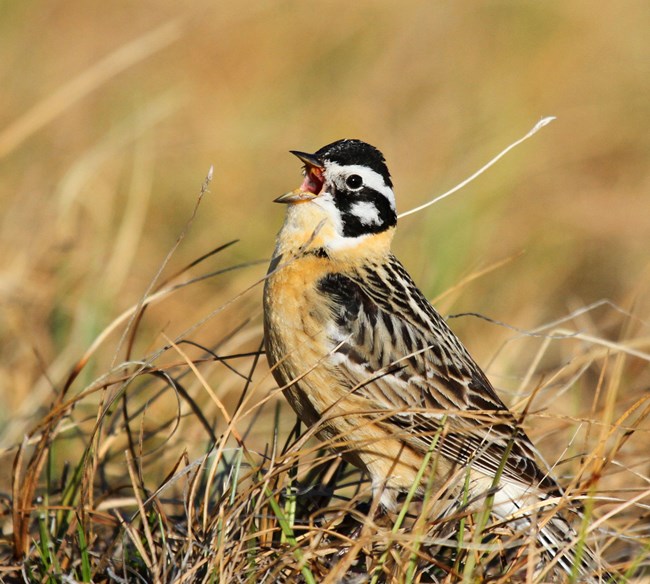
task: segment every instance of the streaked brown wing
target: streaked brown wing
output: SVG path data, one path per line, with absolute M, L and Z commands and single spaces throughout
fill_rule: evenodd
M 410 444 L 419 442 L 421 450 L 426 451 L 445 413 L 447 426 L 444 437 L 437 447 L 442 455 L 460 465 L 471 463 L 473 467 L 491 477 L 503 466 L 502 479 L 526 485 L 536 485 L 550 491 L 558 489 L 555 481 L 537 465 L 532 444 L 498 396 L 484 374 L 446 323 L 421 293 L 399 262 L 393 257 L 390 263 L 371 267 L 351 277 L 340 274 L 329 275 L 319 283 L 319 289 L 329 304 L 336 326 L 330 336 L 338 354 L 337 367 L 348 381 L 349 389 L 363 395 L 376 409 L 394 412 L 385 420 L 403 431 Z

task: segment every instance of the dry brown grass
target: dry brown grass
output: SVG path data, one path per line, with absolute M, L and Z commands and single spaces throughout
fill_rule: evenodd
M 592 524 L 607 559 L 625 569 L 648 552 L 648 422 L 645 416 L 650 374 L 648 235 L 650 231 L 648 108 L 650 52 L 645 44 L 646 2 L 595 6 L 591 2 L 490 3 L 469 7 L 416 1 L 360 3 L 197 3 L 190 9 L 173 2 L 105 3 L 75 1 L 8 3 L 0 9 L 0 204 L 2 208 L 0 239 L 0 425 L 3 561 L 12 571 L 29 565 L 34 581 L 48 573 L 91 574 L 96 581 L 130 572 L 166 582 L 215 571 L 217 581 L 294 578 L 304 560 L 318 581 L 344 568 L 330 568 L 341 550 L 374 568 L 389 545 L 385 568 L 398 576 L 421 569 L 411 553 L 445 558 L 438 548 L 369 521 L 361 512 L 368 493 L 363 479 L 316 450 L 318 444 L 289 436 L 293 419 L 257 354 L 261 339 L 259 281 L 282 215 L 268 201 L 295 185 L 299 171 L 286 150 L 315 148 L 340 137 L 364 138 L 384 150 L 396 182 L 400 209 L 408 209 L 463 178 L 544 115 L 557 115 L 558 121 L 459 195 L 401 223 L 396 250 L 423 289 L 444 313 L 475 312 L 541 335 L 533 336 L 468 316 L 451 322 L 513 408 L 528 409 L 527 429 L 571 492 L 595 496 Z M 130 325 L 116 318 L 139 303 L 194 209 L 196 186 L 213 163 L 216 176 L 194 222 L 154 286 L 167 290 Z M 236 238 L 242 240 L 171 278 L 197 257 Z M 348 488 L 315 493 L 304 485 L 323 482 Z M 221 274 L 169 291 L 169 286 L 219 270 Z M 82 363 L 80 359 L 114 322 L 113 329 Z
M 543 582 L 547 576 L 535 573 L 532 556 L 504 554 L 506 549 L 520 549 L 523 536 L 476 514 L 427 521 L 446 506 L 444 493 L 432 493 L 425 512 L 395 518 L 379 513 L 366 480 L 314 438 L 315 427 L 300 435 L 288 431 L 288 414 L 273 406 L 279 390 L 272 388 L 262 355 L 259 314 L 251 314 L 227 331 L 227 308 L 240 315 L 252 311 L 247 296 L 259 287 L 260 279 L 253 277 L 247 290 L 215 308 L 209 316 L 172 339 L 163 332 L 164 344 L 153 347 L 144 323 L 155 304 L 165 305 L 188 287 L 205 285 L 207 279 L 247 270 L 251 266 L 226 263 L 232 244 L 226 244 L 150 287 L 147 295 L 108 326 L 72 369 L 66 381 L 42 401 L 43 414 L 20 443 L 3 451 L 7 461 L 13 458 L 12 490 L 5 507 L 9 514 L 3 552 L 6 577 L 36 581 L 55 581 L 63 575 L 79 581 L 232 582 L 283 581 L 474 582 L 486 577 L 495 582 L 523 581 Z M 557 446 L 553 464 L 566 489 L 566 499 L 584 505 L 587 519 L 576 546 L 585 541 L 624 575 L 642 574 L 648 556 L 646 507 L 650 492 L 645 458 L 650 402 L 646 391 L 621 393 L 646 381 L 649 339 L 638 334 L 646 325 L 608 304 L 608 316 L 619 323 L 621 337 L 613 343 L 582 324 L 597 308 L 578 310 L 571 317 L 526 334 L 529 370 L 520 377 L 512 402 L 537 442 Z M 207 324 L 223 333 L 208 348 L 192 340 Z M 103 359 L 111 364 L 83 383 L 84 374 Z M 189 275 L 220 258 L 226 265 L 219 270 Z M 557 366 L 540 366 L 552 350 L 561 352 Z M 592 397 L 575 407 L 575 395 Z

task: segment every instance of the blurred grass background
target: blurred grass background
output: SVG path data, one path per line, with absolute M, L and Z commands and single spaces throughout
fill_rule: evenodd
M 269 257 L 285 210 L 270 201 L 298 185 L 300 168 L 288 149 L 311 151 L 340 137 L 359 137 L 379 147 L 388 159 L 402 212 L 458 183 L 547 114 L 559 119 L 456 196 L 401 222 L 395 249 L 426 294 L 433 298 L 472 273 L 511 257 L 511 261 L 442 299 L 443 313 L 474 311 L 528 330 L 604 298 L 636 314 L 626 330 L 647 339 L 650 230 L 650 46 L 647 41 L 650 10 L 647 2 L 608 3 L 547 1 L 461 3 L 417 1 L 219 2 L 28 0 L 0 3 L 0 394 L 0 439 L 4 448 L 16 443 L 38 418 L 39 409 L 101 330 L 121 312 L 139 300 L 191 214 L 202 181 L 213 163 L 216 175 L 189 234 L 171 260 L 170 273 L 218 245 L 237 238 L 242 242 L 215 258 L 210 269 Z M 191 326 L 265 273 L 263 264 L 191 287 L 147 312 L 144 325 L 151 335 L 140 349 L 149 350 Z M 527 369 L 530 357 L 519 349 L 490 363 L 497 347 L 512 331 L 465 317 L 452 324 L 500 388 Z M 259 342 L 260 287 L 239 306 L 202 327 L 191 338 L 213 346 L 250 313 L 257 327 L 240 345 L 252 348 Z M 622 333 L 619 313 L 605 305 L 579 323 L 615 341 Z M 648 391 L 647 363 L 640 360 L 630 392 Z M 111 351 L 84 372 L 88 380 L 99 374 L 113 356 Z M 10 465 L 4 464 L 2 486 L 7 484 Z

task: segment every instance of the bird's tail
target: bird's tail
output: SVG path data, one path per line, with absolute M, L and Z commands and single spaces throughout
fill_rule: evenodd
M 526 492 L 518 486 L 510 484 L 492 491 L 491 513 L 513 528 L 517 534 L 517 538 L 524 536 L 523 541 L 536 541 L 539 549 L 543 556 L 536 570 L 544 582 L 544 576 L 551 578 L 561 572 L 565 573 L 571 582 L 590 584 L 606 583 L 615 581 L 607 569 L 605 561 L 586 543 L 586 532 L 576 530 L 573 525 L 578 522 L 568 521 L 576 516 L 586 520 L 576 509 L 565 509 L 563 505 L 559 505 L 560 492 L 551 495 L 530 491 Z
M 544 549 L 549 559 L 542 568 L 541 573 L 548 571 L 552 574 L 555 565 L 562 569 L 573 582 L 586 584 L 609 583 L 614 581 L 613 577 L 607 569 L 604 562 L 593 549 L 589 547 L 585 541 L 585 534 L 577 532 L 569 522 L 560 513 L 556 513 L 549 518 L 545 517 L 537 518 L 538 524 L 534 525 L 532 517 L 529 522 L 531 528 L 537 530 L 537 540 Z

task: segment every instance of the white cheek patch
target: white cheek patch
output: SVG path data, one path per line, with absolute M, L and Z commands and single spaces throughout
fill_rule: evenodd
M 374 225 L 380 225 L 382 222 L 379 215 L 379 211 L 375 205 L 366 201 L 361 201 L 353 204 L 351 207 L 349 212 L 359 218 L 360 223 L 367 226 Z
M 301 213 L 307 208 L 312 205 L 318 206 L 334 230 L 334 232 L 328 239 L 326 243 L 327 249 L 334 251 L 347 249 L 356 246 L 369 235 L 361 235 L 357 237 L 345 237 L 341 234 L 343 229 L 340 212 L 334 203 L 331 196 L 325 192 L 310 202 L 302 204 L 296 205 L 296 212 Z M 290 211 L 295 207 L 290 206 Z

